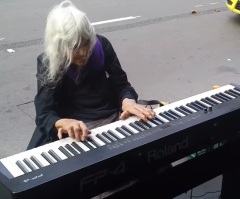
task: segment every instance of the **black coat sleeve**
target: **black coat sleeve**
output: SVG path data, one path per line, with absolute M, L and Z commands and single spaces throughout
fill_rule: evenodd
M 135 90 L 131 85 L 128 80 L 126 72 L 123 70 L 120 63 L 116 53 L 108 39 L 102 36 L 99 36 L 103 46 L 105 57 L 105 63 L 107 67 L 107 72 L 109 75 L 114 84 L 120 106 L 122 105 L 122 101 L 126 98 L 133 99 L 137 102 L 138 96 L 138 95 Z
M 43 83 L 43 79 L 45 78 L 45 72 L 43 64 L 43 54 L 41 54 L 37 59 L 37 76 L 36 74 L 37 80 L 37 93 L 34 99 L 34 103 L 36 111 L 36 121 L 35 119 L 36 124 L 40 131 L 40 132 L 45 133 L 49 138 L 52 134 L 56 134 L 55 123 L 57 120 L 61 119 L 56 110 L 57 103 L 56 100 L 56 88 L 52 88 L 49 86 Z

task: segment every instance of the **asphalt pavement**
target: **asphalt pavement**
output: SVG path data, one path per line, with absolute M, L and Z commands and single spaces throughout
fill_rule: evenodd
M 240 17 L 230 12 L 224 7 L 219 7 L 219 9 L 211 9 L 194 14 L 188 13 L 173 15 L 170 17 L 156 17 L 153 19 L 139 19 L 133 22 L 96 27 L 97 32 L 109 38 L 115 49 L 122 65 L 123 69 L 127 72 L 129 80 L 136 89 L 141 99 L 156 99 L 170 102 L 174 102 L 212 89 L 212 86 L 216 84 L 222 86 L 231 83 L 235 83 L 240 84 L 239 51 L 238 47 L 240 43 L 239 37 L 240 33 Z M 43 48 L 41 37 L 35 37 L 31 35 L 29 41 L 10 41 L 0 40 L 0 143 L 0 159 L 23 151 L 25 150 L 33 132 L 35 127 L 34 119 L 35 115 L 33 100 L 36 93 L 36 57 L 42 52 Z M 215 192 L 201 198 L 218 198 L 221 185 L 221 176 L 220 176 L 194 189 L 192 195 L 198 196 L 208 192 Z M 191 193 L 190 191 L 176 198 L 179 199 L 190 198 Z M 18 33 L 21 34 L 21 28 Z M 41 35 L 38 31 L 37 35 Z M 13 49 L 12 53 L 9 49 Z

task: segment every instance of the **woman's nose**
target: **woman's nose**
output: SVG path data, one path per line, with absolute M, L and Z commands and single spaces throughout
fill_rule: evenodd
M 79 55 L 85 57 L 83 56 L 87 56 L 88 52 L 88 50 L 84 48 L 83 49 L 79 49 Z

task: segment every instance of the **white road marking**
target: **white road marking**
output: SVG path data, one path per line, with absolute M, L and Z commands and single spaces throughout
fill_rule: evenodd
M 210 5 L 214 5 L 220 3 L 218 2 L 212 2 L 214 3 L 210 3 Z
M 102 21 L 90 23 L 93 25 L 98 25 L 103 24 L 116 22 L 121 21 L 133 19 L 140 17 L 141 16 L 134 16 L 136 17 L 132 16 L 128 16 L 130 17 L 126 17 L 114 19 Z
M 6 39 L 4 38 L 0 38 L 0 41 Z
M 14 53 L 16 51 L 12 49 L 8 49 L 6 50 L 10 53 Z
M 209 3 L 209 5 L 215 5 L 221 3 L 219 2 L 211 2 L 213 3 Z M 197 5 L 194 7 L 201 7 L 205 5 L 203 5 Z M 225 4 L 225 1 L 224 2 Z

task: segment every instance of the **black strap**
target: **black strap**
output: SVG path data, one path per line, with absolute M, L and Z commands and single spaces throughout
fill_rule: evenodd
M 137 103 L 143 105 L 145 105 L 145 107 L 150 106 L 152 109 L 152 106 L 156 105 L 163 106 L 165 105 L 160 102 L 161 101 L 155 100 L 138 100 Z

